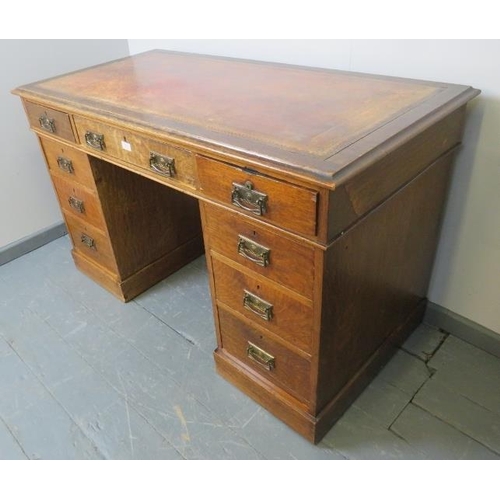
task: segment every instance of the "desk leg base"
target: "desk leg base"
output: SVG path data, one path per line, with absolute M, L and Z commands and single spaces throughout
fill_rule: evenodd
M 315 416 L 308 413 L 305 405 L 275 386 L 228 354 L 222 349 L 217 349 L 214 353 L 216 368 L 218 373 L 309 441 L 315 444 L 319 442 L 373 379 L 381 368 L 388 362 L 399 347 L 422 320 L 427 301 L 423 298 L 404 323 L 391 334 L 385 341 L 366 361 L 357 373 L 321 411 Z

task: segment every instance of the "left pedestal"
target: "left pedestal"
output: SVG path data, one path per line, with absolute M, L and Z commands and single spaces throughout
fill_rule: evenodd
M 52 180 L 73 245 L 72 255 L 78 268 L 123 301 L 128 301 L 203 253 L 203 241 L 197 200 L 187 195 L 83 152 L 65 142 L 39 135 L 41 145 Z

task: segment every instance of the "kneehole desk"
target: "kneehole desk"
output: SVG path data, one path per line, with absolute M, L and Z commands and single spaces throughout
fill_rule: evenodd
M 31 127 L 37 133 L 73 245 L 72 254 L 77 267 L 120 299 L 128 301 L 206 251 L 218 346 L 214 354 L 218 372 L 310 441 L 318 442 L 422 318 L 454 153 L 461 140 L 467 102 L 480 92 L 472 87 L 162 51 L 153 51 L 20 87 L 13 92 L 21 97 Z

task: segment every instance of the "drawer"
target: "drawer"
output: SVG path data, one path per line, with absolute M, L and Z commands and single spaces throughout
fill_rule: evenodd
M 305 303 L 283 292 L 282 288 L 273 285 L 266 281 L 258 279 L 237 270 L 213 257 L 212 262 L 214 277 L 216 299 L 264 328 L 268 329 L 288 342 L 310 354 L 313 332 L 313 312 L 312 303 L 304 298 Z
M 221 335 L 222 349 L 259 374 L 296 397 L 305 401 L 310 400 L 310 361 L 290 351 L 281 345 L 269 339 L 258 329 L 252 327 L 232 314 L 218 307 L 218 312 Z
M 81 219 L 83 221 L 105 231 L 105 223 L 98 199 L 95 194 L 87 190 L 77 183 L 71 182 L 57 176 L 53 176 L 52 178 L 59 200 L 62 209 Z
M 297 233 L 312 236 L 316 235 L 318 192 L 274 179 L 257 173 L 251 172 L 203 157 L 198 156 L 197 160 L 200 188 L 208 197 L 237 209 L 243 213 Z
M 59 111 L 37 104 L 27 101 L 23 101 L 31 128 L 53 135 L 72 142 L 76 142 L 69 115 L 66 113 Z
M 265 228 L 261 224 L 253 222 L 219 206 L 203 202 L 205 217 L 205 230 L 208 235 L 211 249 L 254 271 L 268 278 L 309 298 L 313 298 L 314 272 L 314 249 L 310 246 Z
M 66 178 L 72 182 L 77 182 L 91 189 L 96 189 L 91 167 L 87 155 L 60 142 L 40 137 L 41 145 L 49 168 L 52 173 L 61 177 Z
M 157 178 L 167 182 L 179 182 L 196 189 L 197 184 L 196 173 L 196 162 L 193 154 L 181 148 L 175 147 L 165 143 L 148 138 L 138 134 L 92 120 L 76 116 L 74 116 L 76 127 L 81 144 L 90 151 L 103 157 L 108 156 L 119 159 L 141 168 Z
M 114 255 L 108 238 L 104 233 L 93 226 L 84 222 L 64 210 L 64 215 L 73 244 L 76 251 L 81 254 L 113 272 L 117 271 Z

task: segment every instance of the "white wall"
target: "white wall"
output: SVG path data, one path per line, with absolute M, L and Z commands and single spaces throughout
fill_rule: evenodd
M 30 132 L 20 99 L 10 94 L 11 90 L 17 86 L 128 55 L 128 45 L 126 40 L 0 40 L 0 67 L 2 72 L 0 78 L 0 248 L 61 221 L 62 217 L 43 160 L 39 146 L 34 133 Z
M 341 69 L 471 85 L 482 90 L 482 95 L 470 104 L 463 148 L 458 157 L 429 294 L 430 300 L 487 328 L 500 332 L 500 48 L 500 40 L 475 41 L 363 40 L 291 40 L 287 41 L 263 40 L 128 40 L 131 54 L 157 48 Z

